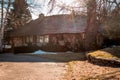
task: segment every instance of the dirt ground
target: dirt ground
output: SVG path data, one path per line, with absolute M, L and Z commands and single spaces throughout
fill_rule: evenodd
M 35 56 L 20 55 L 8 54 L 0 54 L 0 80 L 65 80 L 64 78 L 67 70 L 66 70 L 67 68 L 66 63 L 62 62 L 55 62 L 52 60 L 45 59 Z
M 86 59 L 86 61 L 73 61 L 68 63 L 68 78 L 66 79 L 71 80 L 120 80 L 120 68 L 109 67 L 105 66 L 100 66 L 89 63 Z
M 83 59 L 84 56 L 84 58 L 86 57 L 82 54 L 74 53 L 62 53 L 58 54 L 52 54 L 46 55 L 48 54 L 43 55 L 39 55 L 19 54 L 0 54 L 0 80 L 120 80 L 120 68 L 116 68 L 110 67 L 100 66 L 89 63 L 86 59 Z

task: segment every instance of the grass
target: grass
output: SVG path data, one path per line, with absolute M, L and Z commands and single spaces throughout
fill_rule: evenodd
M 99 50 L 91 53 L 88 54 L 94 57 L 98 57 L 103 58 L 101 57 L 109 59 L 112 58 L 117 58 L 117 57 L 108 52 Z
M 94 57 L 100 58 L 111 59 L 115 59 L 120 60 L 120 46 L 116 46 L 118 47 L 107 48 L 100 50 L 99 50 L 92 52 L 88 53 L 88 55 L 90 55 Z

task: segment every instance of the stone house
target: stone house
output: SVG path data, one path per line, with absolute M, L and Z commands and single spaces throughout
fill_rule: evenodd
M 10 33 L 10 45 L 11 43 L 13 47 L 30 46 L 37 46 L 44 50 L 49 51 L 82 51 L 84 50 L 85 38 L 85 30 L 87 22 L 86 17 L 87 16 L 73 15 L 75 16 L 71 15 L 63 14 L 65 15 L 58 15 L 48 16 L 40 15 L 38 19 L 34 20 L 22 27 L 17 29 Z M 102 44 L 103 39 L 102 39 L 101 35 L 100 37 L 99 35 L 98 44 Z

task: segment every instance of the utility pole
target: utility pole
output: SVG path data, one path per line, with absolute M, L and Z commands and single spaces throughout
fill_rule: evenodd
M 4 26 L 3 22 L 4 24 L 4 7 L 3 9 L 4 4 L 4 0 L 1 0 L 1 20 L 0 33 L 0 52 L 2 52 L 3 46 L 2 48 L 3 44 L 3 39 L 4 29 L 3 24 Z

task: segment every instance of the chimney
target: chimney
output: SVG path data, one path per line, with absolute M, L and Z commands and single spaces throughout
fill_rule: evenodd
M 42 13 L 40 14 L 39 15 L 39 19 L 42 20 L 44 19 L 44 14 Z

